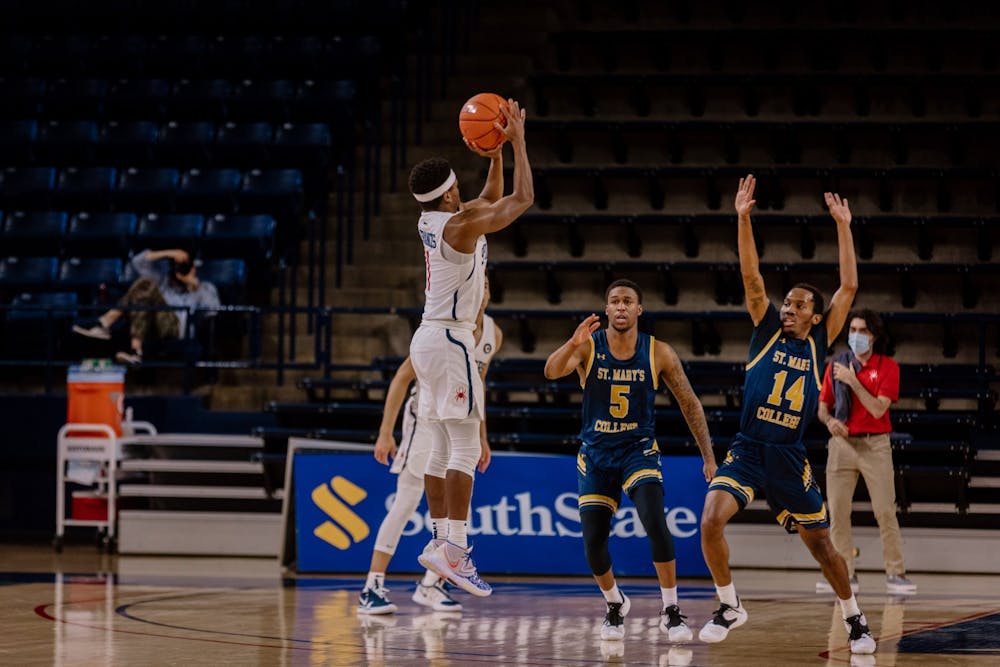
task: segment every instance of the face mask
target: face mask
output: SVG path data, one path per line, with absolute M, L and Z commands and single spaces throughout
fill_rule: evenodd
M 856 356 L 861 356 L 870 350 L 871 338 L 867 335 L 855 332 L 856 333 L 849 333 L 848 340 L 848 344 Z

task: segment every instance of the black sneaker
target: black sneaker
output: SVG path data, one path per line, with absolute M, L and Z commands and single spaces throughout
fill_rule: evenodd
M 661 617 L 660 628 L 667 633 L 668 637 L 671 642 L 677 643 L 690 642 L 693 638 L 693 634 L 690 628 L 685 622 L 686 616 L 682 614 L 678 605 L 671 605 L 664 608 L 660 613 Z
M 862 614 L 858 614 L 850 617 L 844 620 L 845 627 L 849 635 L 849 642 L 852 654 L 871 654 L 875 652 L 876 648 L 876 643 L 868 627 L 866 617 Z
M 623 640 L 625 635 L 624 618 L 629 613 L 630 607 L 630 600 L 626 595 L 622 594 L 623 602 L 619 603 L 607 602 L 607 608 L 608 610 L 602 626 L 600 636 L 602 640 Z

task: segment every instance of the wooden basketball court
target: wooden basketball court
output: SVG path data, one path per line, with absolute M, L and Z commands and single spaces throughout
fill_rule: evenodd
M 100 555 L 90 547 L 72 546 L 59 556 L 43 546 L 2 546 L 0 557 L 0 662 L 11 665 L 222 664 L 427 665 L 793 665 L 992 665 L 1000 661 L 1000 576 L 914 574 L 920 593 L 907 597 L 887 596 L 880 573 L 862 573 L 859 600 L 880 645 L 875 656 L 851 656 L 834 597 L 814 594 L 815 574 L 800 571 L 740 570 L 734 576 L 751 618 L 722 644 L 671 646 L 658 628 L 659 593 L 654 579 L 626 579 L 619 583 L 633 601 L 624 642 L 601 642 L 597 633 L 605 608 L 594 583 L 583 578 L 487 578 L 496 587 L 492 598 L 477 599 L 458 593 L 466 609 L 460 615 L 432 613 L 409 600 L 416 576 L 391 576 L 387 584 L 400 611 L 388 617 L 359 617 L 355 611 L 361 576 L 290 577 L 271 559 L 163 558 Z M 681 580 L 681 606 L 695 630 L 705 622 L 716 605 L 709 580 Z

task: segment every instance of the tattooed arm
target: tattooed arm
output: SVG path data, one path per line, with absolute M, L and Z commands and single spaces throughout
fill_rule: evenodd
M 661 341 L 657 341 L 655 351 L 658 372 L 673 395 L 697 444 L 704 461 L 703 471 L 706 481 L 710 481 L 715 474 L 717 466 L 707 422 L 702 404 L 692 388 L 679 358 L 671 346 Z

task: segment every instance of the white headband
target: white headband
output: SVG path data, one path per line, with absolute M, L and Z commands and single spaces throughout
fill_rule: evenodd
M 427 202 L 432 201 L 440 197 L 448 191 L 456 181 L 456 176 L 453 170 L 451 170 L 449 175 L 440 186 L 429 192 L 421 194 L 414 193 L 413 196 L 419 202 Z

